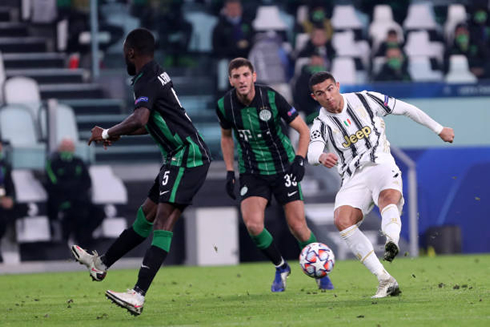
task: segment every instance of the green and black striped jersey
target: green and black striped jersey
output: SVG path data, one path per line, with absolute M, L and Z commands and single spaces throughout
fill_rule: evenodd
M 269 87 L 255 84 L 255 96 L 250 105 L 245 106 L 238 100 L 235 89 L 228 91 L 225 96 L 218 100 L 216 112 L 222 129 L 233 129 L 237 142 L 239 169 L 239 173 L 245 173 L 265 175 L 271 175 L 286 172 L 295 156 L 295 152 L 289 139 L 284 133 L 281 118 L 289 125 L 298 115 L 297 111 L 278 93 Z
M 144 107 L 151 111 L 150 117 L 145 127 L 159 147 L 166 164 L 190 168 L 200 166 L 206 163 L 210 163 L 212 159 L 208 147 L 200 134 L 193 124 L 187 113 L 181 104 L 173 87 L 173 83 L 169 76 L 155 61 L 151 61 L 144 66 L 141 71 L 133 80 L 133 84 L 135 103 L 135 108 Z

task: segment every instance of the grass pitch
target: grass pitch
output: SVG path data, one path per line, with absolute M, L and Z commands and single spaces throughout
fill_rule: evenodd
M 166 267 L 160 270 L 146 298 L 145 308 L 141 316 L 134 317 L 105 298 L 104 293 L 107 289 L 122 291 L 133 286 L 137 276 L 137 270 L 120 270 L 110 271 L 105 281 L 92 283 L 87 271 L 68 273 L 54 273 L 0 276 L 0 326 L 7 326 L 164 326 L 394 326 L 490 326 L 490 255 L 469 255 L 465 256 L 441 256 L 433 258 L 398 258 L 391 264 L 383 264 L 398 281 L 403 294 L 398 297 L 372 300 L 370 296 L 376 292 L 377 280 L 357 261 L 338 261 L 331 275 L 336 290 L 323 292 L 317 290 L 315 281 L 302 273 L 297 262 L 291 262 L 292 273 L 288 280 L 286 292 L 278 294 L 269 292 L 274 270 L 269 263 L 246 264 L 224 267 Z

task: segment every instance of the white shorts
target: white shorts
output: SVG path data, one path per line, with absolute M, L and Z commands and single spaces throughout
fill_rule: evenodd
M 402 197 L 398 204 L 398 208 L 401 216 L 404 201 L 403 196 L 403 189 L 401 172 L 397 165 L 393 162 L 367 165 L 360 168 L 350 177 L 344 180 L 343 184 L 336 196 L 335 203 L 335 209 L 341 206 L 347 205 L 361 210 L 364 216 L 370 212 L 375 204 L 378 206 L 379 195 L 383 190 L 390 189 L 398 190 L 402 195 Z

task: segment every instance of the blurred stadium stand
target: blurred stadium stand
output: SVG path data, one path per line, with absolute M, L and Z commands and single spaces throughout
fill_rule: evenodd
M 10 142 L 8 157 L 19 174 L 29 174 L 42 188 L 44 159 L 47 154 L 49 135 L 48 99 L 58 99 L 57 139 L 68 134 L 77 140 L 79 149 L 89 137 L 93 125 L 107 127 L 119 122 L 131 113 L 133 104 L 132 93 L 121 51 L 123 39 L 111 40 L 112 45 L 100 48 L 100 78 L 92 76 L 89 51 L 76 56 L 61 45 L 64 31 L 70 31 L 69 23 L 55 19 L 41 24 L 22 5 L 31 0 L 1 0 L 0 8 L 0 138 Z M 471 118 L 482 129 L 484 121 L 490 121 L 489 110 L 485 111 L 479 102 L 472 107 L 465 104 L 469 96 L 488 100 L 490 95 L 489 71 L 478 77 L 472 72 L 473 64 L 463 55 L 451 57 L 447 75 L 442 72 L 444 49 L 454 43 L 454 28 L 458 23 L 471 21 L 475 3 L 482 3 L 489 13 L 488 1 L 410 1 L 403 21 L 394 21 L 398 18 L 387 0 L 373 7 L 371 11 L 361 11 L 367 1 L 361 0 L 340 0 L 328 15 L 334 31 L 331 43 L 337 53 L 330 68 L 341 83 L 341 92 L 375 90 L 412 102 L 413 98 L 430 99 L 421 109 L 438 108 L 440 114 L 447 108 L 439 100 L 449 97 L 454 106 L 469 111 L 475 108 L 477 115 Z M 224 93 L 227 80 L 226 69 L 218 69 L 220 64 L 212 49 L 211 32 L 218 19 L 216 8 L 207 1 L 184 1 L 182 9 L 184 19 L 192 25 L 192 33 L 188 48 L 176 55 L 167 48 L 159 47 L 156 57 L 172 78 L 179 99 L 210 146 L 215 159 L 207 182 L 196 200 L 196 207 L 235 206 L 224 194 L 224 166 L 221 160 L 220 131 L 214 112 L 216 99 Z M 99 147 L 93 147 L 82 157 L 95 168 L 111 166 L 127 196 L 127 203 L 117 212 L 130 224 L 158 169 L 162 157 L 150 136 L 124 137 L 107 151 Z M 247 14 L 253 6 L 268 5 L 260 13 L 274 12 L 275 26 L 281 26 L 280 33 L 285 33 L 290 57 L 289 78 L 292 82 L 310 59 L 296 57 L 310 36 L 296 27 L 309 18 L 308 0 L 285 3 L 281 1 L 254 1 L 247 4 Z M 309 167 L 303 185 L 306 205 L 328 204 L 306 211 L 322 238 L 341 248 L 343 244 L 335 239 L 333 226 L 327 215 L 322 220 L 320 211 L 329 211 L 339 184 L 335 172 L 324 173 Z M 395 29 L 407 60 L 412 82 L 373 83 L 372 79 L 386 62 L 385 56 L 375 56 L 389 29 Z M 127 33 L 131 28 L 147 24 L 152 13 L 156 14 L 161 8 L 141 7 L 143 14 L 136 14 L 129 0 L 99 0 L 100 13 L 109 23 L 121 28 Z M 436 119 L 456 128 L 456 148 L 444 150 L 454 154 L 467 147 L 478 148 L 472 154 L 475 166 L 488 162 L 490 142 L 484 135 L 472 138 L 470 132 L 480 133 L 462 119 L 452 119 L 443 114 Z M 282 210 L 274 206 L 268 209 L 270 230 L 281 239 L 279 246 L 287 257 L 294 258 L 299 251 L 287 244 L 295 244 L 284 223 Z M 444 219 L 423 206 L 419 212 L 427 220 L 421 225 L 420 236 L 429 227 L 448 222 L 462 224 L 448 209 Z M 441 145 L 425 145 L 416 137 L 395 137 L 393 144 L 403 148 L 416 162 L 420 153 L 412 149 L 417 146 L 428 151 Z M 240 261 L 261 260 L 261 255 L 252 251 L 243 223 L 239 222 Z M 377 245 L 376 250 L 381 248 L 376 218 L 365 222 L 363 226 Z M 463 252 L 489 252 L 490 244 L 480 247 L 471 243 L 463 228 Z M 170 254 L 169 263 L 183 263 L 184 240 L 176 238 L 175 254 Z M 478 217 L 488 213 L 483 207 L 473 203 L 466 216 Z M 421 174 L 441 163 L 422 161 L 420 170 Z M 469 183 L 463 183 L 451 192 L 461 195 L 469 191 Z M 396 122 L 389 123 L 389 131 L 408 131 Z M 106 232 L 99 246 L 104 249 L 108 238 L 118 236 Z M 26 245 L 22 253 L 37 253 L 36 245 Z M 469 167 L 468 178 L 475 181 L 475 172 L 482 169 Z M 184 219 L 177 226 L 176 232 L 185 234 Z M 447 201 L 448 193 L 437 194 L 437 201 Z M 454 200 L 445 208 L 458 208 L 463 205 Z M 437 171 L 433 171 L 435 180 L 448 177 Z M 58 249 L 56 258 L 66 257 L 66 253 Z M 396 144 L 407 139 L 414 140 L 412 144 Z M 337 252 L 350 256 L 346 250 L 338 247 Z M 40 255 L 28 259 L 53 259 Z M 24 227 L 20 219 L 17 226 L 19 233 Z M 23 234 L 17 234 L 17 241 L 22 244 Z M 456 109 L 447 109 L 451 115 L 457 115 Z M 462 168 L 458 171 L 452 172 L 466 176 Z M 419 188 L 428 184 L 419 179 Z M 157 31 L 158 25 L 146 26 Z M 142 255 L 136 249 L 131 255 Z M 404 224 L 404 237 L 409 236 Z M 157 34 L 157 39 L 162 43 L 162 36 Z

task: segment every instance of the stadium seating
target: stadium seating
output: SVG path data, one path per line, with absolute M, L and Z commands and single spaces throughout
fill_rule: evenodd
M 337 32 L 333 34 L 332 41 L 332 45 L 335 49 L 337 56 L 342 57 L 347 57 L 358 58 L 362 64 L 363 67 L 369 67 L 369 47 L 368 42 L 363 40 L 357 41 L 355 39 L 354 30 L 346 30 L 342 32 Z
M 215 25 L 217 24 L 218 20 L 216 17 L 203 12 L 190 12 L 185 14 L 185 19 L 192 24 L 193 28 L 192 34 L 189 46 L 189 50 L 204 52 L 212 52 L 212 32 Z
M 297 24 L 301 24 L 306 20 L 308 19 L 309 10 L 307 5 L 299 5 L 296 12 L 296 22 Z
M 403 24 L 403 26 L 406 31 L 415 30 L 422 30 L 420 29 L 429 30 L 433 30 L 439 28 L 435 20 L 433 11 L 432 6 L 430 2 L 422 2 L 420 3 L 413 3 L 409 5 L 407 16 Z
M 440 42 L 431 42 L 429 38 L 429 33 L 423 29 L 419 31 L 415 31 L 409 32 L 407 38 L 407 42 L 404 48 L 406 54 L 411 57 L 414 56 L 427 56 L 432 58 L 436 58 L 441 64 L 443 60 L 444 45 Z
M 47 198 L 47 194 L 41 183 L 34 176 L 31 170 L 23 170 L 14 169 L 12 173 L 12 177 L 16 190 L 16 200 L 19 205 L 24 207 L 28 210 L 25 210 L 26 215 L 16 220 L 16 238 L 18 243 L 43 242 L 51 241 L 51 234 L 48 217 L 45 210 Z
M 363 26 L 360 20 L 357 16 L 354 6 L 350 5 L 336 5 L 333 10 L 331 21 L 332 26 L 336 30 L 362 29 Z
M 106 217 L 103 221 L 99 229 L 94 232 L 94 236 L 103 237 L 116 238 L 126 227 L 126 219 L 121 216 L 121 206 L 125 206 L 128 201 L 127 191 L 121 179 L 116 176 L 110 166 L 100 165 L 96 166 L 90 166 L 89 171 L 92 182 L 92 200 L 95 205 L 103 206 Z
M 454 84 L 463 83 L 476 83 L 477 79 L 475 75 L 470 72 L 467 58 L 463 55 L 451 55 L 449 63 L 449 70 L 445 78 L 446 83 Z
M 358 83 L 357 82 L 356 69 L 354 59 L 349 57 L 337 57 L 333 59 L 331 71 L 336 80 L 342 84 L 347 84 L 349 85 Z
M 261 31 L 267 31 L 271 30 L 278 31 L 284 31 L 287 27 L 280 15 L 279 8 L 276 6 L 261 6 L 257 8 L 257 12 L 256 17 L 252 24 L 255 30 L 260 32 Z
M 409 61 L 408 70 L 413 81 L 426 82 L 434 82 L 443 80 L 443 75 L 441 71 L 434 71 L 432 70 L 429 57 L 421 56 L 417 56 L 413 57 L 410 57 Z
M 372 76 L 376 76 L 381 70 L 386 61 L 386 58 L 384 57 L 378 56 L 380 57 L 375 57 L 372 62 L 371 72 Z
M 295 48 L 295 50 L 297 53 L 303 49 L 304 47 L 308 42 L 310 38 L 309 34 L 307 33 L 300 33 L 296 35 Z
M 369 26 L 369 30 L 368 33 L 369 37 L 372 41 L 372 53 L 376 53 L 380 44 L 384 41 L 387 35 L 388 31 L 394 29 L 397 33 L 400 44 L 404 42 L 403 30 L 401 26 L 393 20 L 392 10 L 390 6 L 386 5 L 376 5 L 374 9 L 373 20 Z
M 5 70 L 4 66 L 2 53 L 0 51 L 0 104 L 1 106 L 4 102 L 4 99 L 3 95 L 4 85 L 6 78 Z
M 10 156 L 12 165 L 14 169 L 41 169 L 45 163 L 46 148 L 45 144 L 39 142 L 37 136 L 35 123 L 29 109 L 21 105 L 7 105 L 0 110 L 0 133 L 1 139 L 9 142 L 12 148 Z
M 5 104 L 21 104 L 25 106 L 30 109 L 33 119 L 37 122 L 39 115 L 39 111 L 42 104 L 41 102 L 41 98 L 38 84 L 34 79 L 26 77 L 16 76 L 8 79 L 5 83 Z
M 453 40 L 455 27 L 460 23 L 464 23 L 467 18 L 467 14 L 464 5 L 460 4 L 451 4 L 448 8 L 448 15 L 444 27 L 444 34 L 446 42 L 446 45 L 450 46 L 452 44 Z
M 79 135 L 77 121 L 73 109 L 65 104 L 57 104 L 55 109 L 56 121 L 55 127 L 50 129 L 50 131 L 55 133 L 56 141 L 56 145 L 60 144 L 63 139 L 66 138 L 71 139 L 75 144 L 75 154 L 81 158 L 86 162 L 93 162 L 95 154 L 93 147 L 87 146 L 86 141 L 81 141 Z M 47 109 L 41 109 L 40 116 L 41 138 L 44 140 L 48 140 L 48 130 Z

